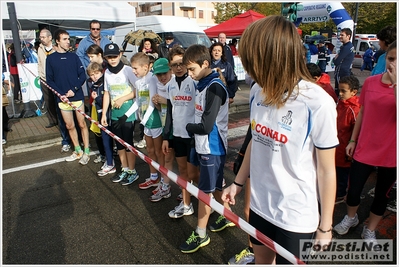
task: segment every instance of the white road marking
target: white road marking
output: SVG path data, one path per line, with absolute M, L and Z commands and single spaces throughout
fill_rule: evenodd
M 31 164 L 17 167 L 4 170 L 3 169 L 1 173 L 6 174 L 36 168 L 50 165 L 61 162 L 65 162 L 65 159 L 69 157 L 68 155 L 68 157 L 64 157 L 47 161 Z M 245 136 L 248 128 L 248 125 L 243 126 L 234 128 L 228 130 L 228 139 L 234 139 L 240 137 Z M 99 151 L 93 151 L 89 154 L 91 155 L 95 155 L 99 153 Z
M 69 157 L 68 155 L 68 157 L 64 157 L 47 161 L 31 164 L 23 166 L 21 166 L 4 170 L 2 170 L 2 173 L 5 174 L 21 171 L 36 168 L 46 166 L 61 162 L 65 162 L 65 159 Z M 99 153 L 99 151 L 92 151 L 91 153 L 90 151 L 90 156 L 95 155 Z

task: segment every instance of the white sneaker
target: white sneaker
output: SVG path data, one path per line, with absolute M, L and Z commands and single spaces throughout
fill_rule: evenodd
M 82 157 L 84 153 L 82 150 L 81 150 L 79 154 L 75 151 L 73 152 L 71 156 L 66 158 L 66 161 L 69 162 L 74 161 L 79 159 L 79 161 Z
M 2 143 L 3 145 L 7 143 L 6 139 L 2 139 Z
M 372 231 L 367 228 L 367 226 L 364 226 L 361 234 L 361 238 L 367 241 L 368 245 L 371 245 L 372 249 L 377 244 L 377 240 L 376 238 L 375 231 Z M 375 252 L 377 252 L 376 250 Z
M 61 153 L 66 152 L 68 152 L 70 149 L 70 145 L 63 145 L 61 149 Z
M 97 156 L 93 161 L 95 163 L 105 162 L 105 156 L 103 156 L 100 154 L 98 155 Z
M 146 147 L 146 141 L 143 139 L 141 140 L 137 143 L 137 148 L 141 148 L 141 149 Z
M 105 164 L 106 165 L 102 167 L 100 171 L 97 172 L 98 176 L 102 177 L 103 176 L 108 175 L 106 174 L 111 174 L 116 172 L 116 167 L 114 166 L 109 166 Z
M 103 169 L 108 166 L 106 161 L 105 163 L 104 161 L 104 163 L 100 169 L 102 170 Z M 115 164 L 114 163 L 114 165 L 115 165 Z
M 163 199 L 164 198 L 169 198 L 171 195 L 170 186 L 165 190 L 162 189 L 162 184 L 161 186 L 157 192 L 150 197 L 150 201 L 155 202 L 157 202 Z
M 83 153 L 83 155 L 79 161 L 79 163 L 83 165 L 87 165 L 90 159 L 90 158 L 89 154 Z
M 180 218 L 184 216 L 192 215 L 194 212 L 194 210 L 191 202 L 188 208 L 186 208 L 185 209 L 184 204 L 182 200 L 179 205 L 174 208 L 173 210 L 168 213 L 169 217 L 174 218 Z
M 357 213 L 354 218 L 349 218 L 346 214 L 342 221 L 333 228 L 338 234 L 343 235 L 347 234 L 350 228 L 353 227 L 357 226 L 359 222 L 358 217 Z

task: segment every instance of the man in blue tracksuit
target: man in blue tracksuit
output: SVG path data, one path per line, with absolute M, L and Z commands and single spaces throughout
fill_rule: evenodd
M 85 71 L 90 62 L 89 58 L 86 52 L 87 48 L 92 45 L 95 44 L 99 45 L 103 50 L 107 44 L 111 43 L 109 39 L 101 34 L 101 23 L 97 20 L 93 20 L 89 22 L 90 28 L 90 34 L 81 40 L 78 46 L 76 53 L 80 59 L 83 65 Z
M 343 28 L 340 33 L 340 37 L 339 38 L 342 43 L 339 53 L 334 57 L 333 62 L 335 66 L 335 71 L 334 75 L 335 79 L 335 90 L 338 97 L 339 92 L 338 85 L 339 85 L 339 81 L 341 77 L 349 76 L 351 73 L 351 67 L 354 57 L 354 49 L 353 45 L 350 40 L 352 36 L 352 30 L 348 28 Z

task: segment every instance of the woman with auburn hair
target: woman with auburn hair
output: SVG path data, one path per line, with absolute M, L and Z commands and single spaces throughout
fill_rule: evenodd
M 321 87 L 314 83 L 307 69 L 300 37 L 295 26 L 281 16 L 269 16 L 251 24 L 244 32 L 240 41 L 239 52 L 244 69 L 257 83 L 252 87 L 250 100 L 252 139 L 249 144 L 241 167 L 233 184 L 224 190 L 223 200 L 233 205 L 235 204 L 235 198 L 249 176 L 251 189 L 249 223 L 261 232 L 299 258 L 300 248 L 300 240 L 313 239 L 322 245 L 329 243 L 332 237 L 332 226 L 336 184 L 334 159 L 335 155 L 335 148 L 338 144 L 336 124 L 336 106 L 333 100 Z M 286 264 L 290 262 L 251 236 L 256 264 Z

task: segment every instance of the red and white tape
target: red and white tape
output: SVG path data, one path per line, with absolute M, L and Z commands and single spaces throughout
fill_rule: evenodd
M 266 246 L 286 259 L 293 264 L 306 264 L 294 255 L 262 233 L 252 226 L 247 222 L 219 203 L 213 198 L 182 178 L 172 171 L 167 169 L 141 152 L 137 150 L 122 139 L 113 133 L 72 104 L 68 99 L 61 96 L 57 91 L 52 88 L 43 80 L 40 80 L 61 99 L 65 99 L 68 104 L 91 122 L 97 125 L 98 127 L 124 146 L 141 159 L 152 166 L 158 171 L 169 178 L 178 185 L 188 191 L 192 195 L 209 206 L 217 212 L 225 217 L 247 233 L 258 240 Z

